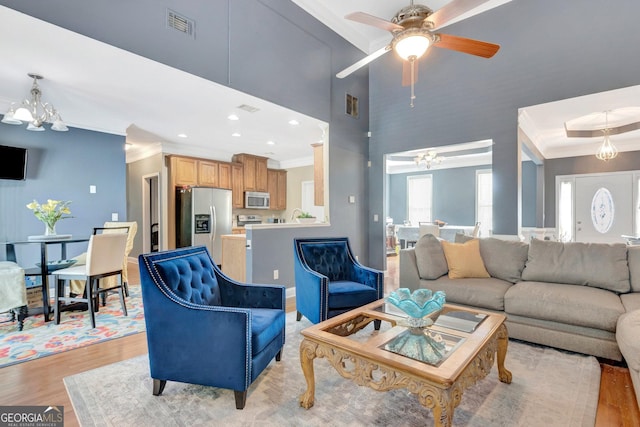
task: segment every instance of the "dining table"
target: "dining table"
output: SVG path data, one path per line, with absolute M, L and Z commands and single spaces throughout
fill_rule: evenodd
M 54 269 L 49 263 L 50 261 L 48 254 L 48 249 L 52 246 L 60 246 L 60 260 L 67 260 L 67 245 L 74 244 L 85 243 L 89 241 L 89 237 L 74 237 L 70 235 L 65 235 L 57 236 L 31 236 L 25 240 L 19 240 L 4 242 L 5 246 L 5 250 L 6 260 L 15 262 L 19 264 L 16 254 L 16 246 L 27 245 L 40 245 L 40 265 L 32 267 L 24 268 L 25 272 L 25 276 L 41 276 L 42 300 L 42 308 L 45 321 L 50 321 L 51 308 L 49 301 L 49 284 L 48 277 Z

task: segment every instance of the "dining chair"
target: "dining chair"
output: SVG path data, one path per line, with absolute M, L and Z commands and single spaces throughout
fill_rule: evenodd
M 95 328 L 95 313 L 98 307 L 98 296 L 102 293 L 117 289 L 119 294 L 123 315 L 128 316 L 124 296 L 124 282 L 122 278 L 123 265 L 122 261 L 125 251 L 127 235 L 123 233 L 109 233 L 105 234 L 95 234 L 90 237 L 87 253 L 86 264 L 73 266 L 52 272 L 56 279 L 54 302 L 54 316 L 56 325 L 60 323 L 61 303 L 86 302 L 89 310 L 92 328 Z M 86 297 L 65 297 L 65 281 L 70 280 L 79 280 L 85 280 Z M 121 280 L 116 280 L 114 286 L 99 288 L 99 279 L 118 275 Z
M 128 273 L 127 269 L 128 257 L 133 247 L 135 236 L 137 232 L 137 221 L 124 222 L 106 221 L 102 227 L 97 227 L 93 228 L 93 234 L 100 233 L 127 233 L 127 240 L 123 262 L 122 278 L 124 286 L 125 296 L 129 296 L 128 281 Z M 79 295 L 84 293 L 84 281 L 72 281 L 70 285 L 70 292 L 74 294 Z M 110 277 L 101 280 L 99 285 L 101 288 L 112 287 L 116 278 Z M 86 252 L 74 258 L 77 262 L 76 265 L 80 265 L 86 263 Z M 106 298 L 107 294 L 103 293 L 101 296 L 103 306 L 106 305 Z

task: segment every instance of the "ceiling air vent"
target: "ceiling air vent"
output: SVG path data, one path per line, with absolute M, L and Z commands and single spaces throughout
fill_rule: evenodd
M 195 21 L 179 14 L 171 9 L 167 9 L 167 28 L 172 28 L 192 38 L 195 38 Z
M 246 104 L 243 104 L 237 107 L 237 108 L 251 113 L 255 113 L 255 112 L 259 111 L 259 108 L 251 106 Z

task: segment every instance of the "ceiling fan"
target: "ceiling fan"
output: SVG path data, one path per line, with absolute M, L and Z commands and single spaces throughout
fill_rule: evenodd
M 500 46 L 496 44 L 442 33 L 434 33 L 440 28 L 459 16 L 485 3 L 490 0 L 453 0 L 449 3 L 435 12 L 426 6 L 418 4 L 411 0 L 410 5 L 402 9 L 389 21 L 374 16 L 363 12 L 356 12 L 346 15 L 344 18 L 383 29 L 392 33 L 393 37 L 388 45 L 376 51 L 335 75 L 339 78 L 343 78 L 376 59 L 389 51 L 394 50 L 403 60 L 403 86 L 411 85 L 411 108 L 415 98 L 414 85 L 417 80 L 417 73 L 418 59 L 423 56 L 430 46 L 453 50 L 490 59 L 499 50 Z

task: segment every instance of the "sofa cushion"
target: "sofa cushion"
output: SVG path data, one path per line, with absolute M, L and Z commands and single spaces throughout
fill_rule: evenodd
M 442 245 L 449 270 L 448 276 L 452 279 L 463 278 L 488 278 L 490 276 L 485 267 L 480 253 L 479 242 L 477 238 L 464 243 L 451 243 L 446 241 L 442 241 Z
M 420 278 L 425 279 L 436 279 L 448 273 L 448 267 L 447 263 L 440 240 L 431 234 L 426 234 L 419 239 L 414 248 L 416 257 L 417 266 Z
M 625 312 L 619 297 L 615 293 L 601 289 L 576 285 L 527 281 L 516 283 L 507 290 L 504 297 L 505 313 L 510 314 L 605 330 L 615 332 L 616 324 L 618 317 Z
M 629 272 L 627 261 L 627 249 L 625 244 L 614 244 L 546 241 L 534 239 L 530 244 L 527 261 L 522 274 L 522 280 L 583 285 L 605 289 L 621 293 L 630 291 Z
M 329 281 L 329 307 L 332 309 L 349 308 L 358 307 L 369 303 L 377 299 L 377 293 L 376 289 L 357 282 L 347 281 Z
M 430 289 L 433 291 L 444 291 L 446 295 L 446 301 L 449 303 L 462 304 L 480 308 L 502 311 L 504 310 L 504 296 L 507 291 L 513 284 L 496 278 L 474 278 L 452 279 L 444 276 L 435 280 L 421 281 L 421 287 Z
M 630 273 L 630 284 L 632 291 L 636 292 L 640 292 L 640 246 L 628 246 L 627 249 L 628 262 L 628 266 Z
M 160 276 L 167 286 L 175 295 L 184 300 L 195 304 L 206 305 L 221 305 L 221 295 L 216 276 L 208 256 L 203 254 L 198 255 L 194 255 L 176 258 L 172 258 L 159 261 L 154 264 L 157 269 Z
M 640 370 L 640 341 L 638 337 L 640 333 L 640 310 L 636 310 L 620 316 L 617 323 L 616 340 L 621 351 L 629 367 L 636 372 Z
M 251 308 L 252 318 L 251 326 L 252 352 L 255 355 L 262 351 L 271 341 L 284 331 L 286 318 L 284 310 L 276 309 L 263 309 Z
M 630 292 L 632 293 L 623 294 L 619 295 L 626 312 L 632 312 L 630 311 L 640 310 L 640 292 Z
M 514 283 L 519 282 L 528 257 L 529 246 L 525 243 L 517 241 L 510 241 L 494 238 L 482 238 L 480 241 L 480 252 L 486 269 L 491 276 Z

